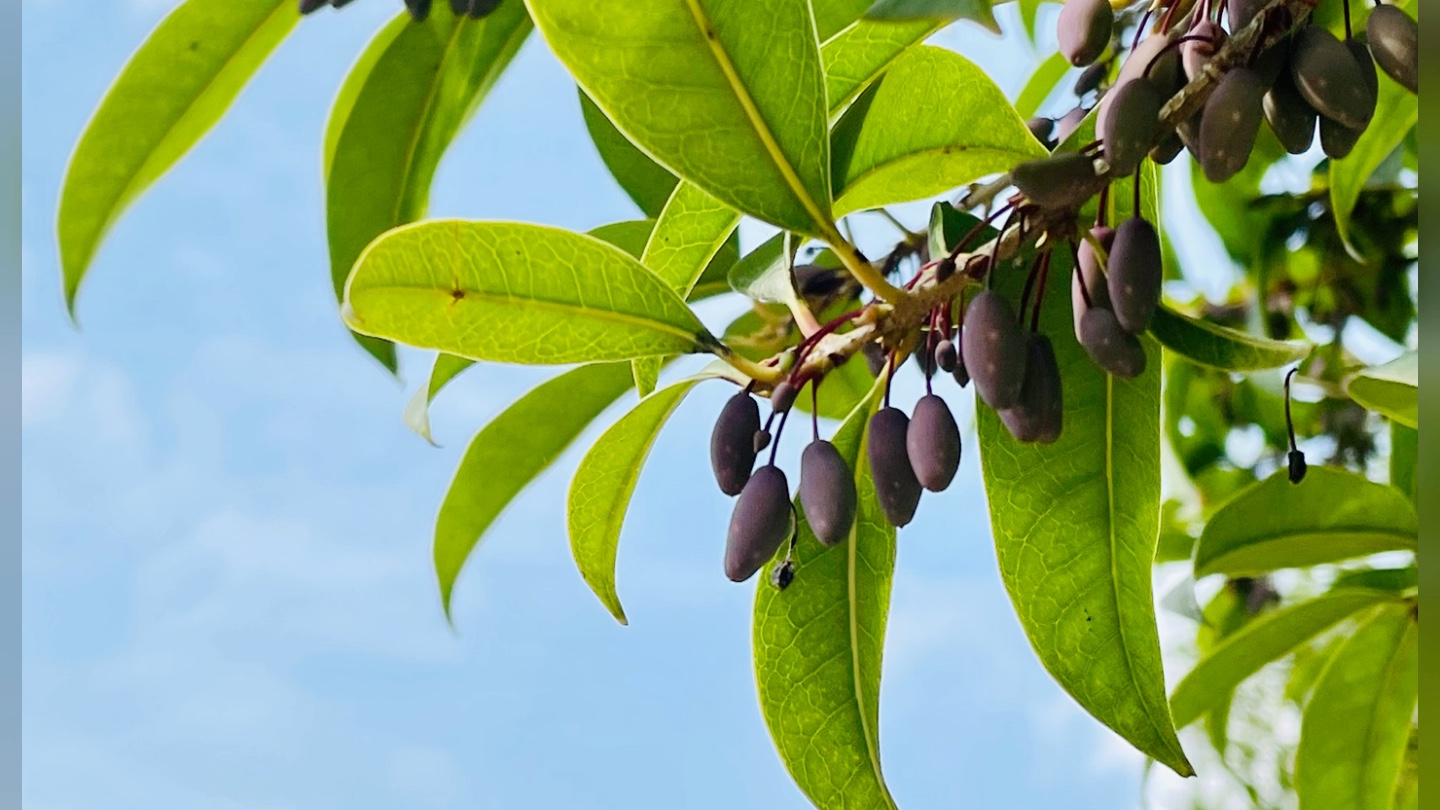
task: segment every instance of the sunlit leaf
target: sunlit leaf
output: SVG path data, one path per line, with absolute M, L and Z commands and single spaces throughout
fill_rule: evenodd
M 933 20 L 899 21 L 861 19 L 825 43 L 821 52 L 831 116 L 836 116 L 845 111 L 860 93 L 904 53 L 944 26 L 945 22 Z
M 1409 351 L 1387 364 L 1363 370 L 1348 379 L 1346 389 L 1351 398 L 1366 408 L 1373 410 L 1407 427 L 1418 428 L 1418 351 Z
M 426 381 L 415 393 L 402 414 L 402 421 L 411 429 L 431 444 L 435 444 L 431 431 L 429 412 L 429 405 L 448 382 L 473 365 L 475 361 L 442 353 L 435 358 Z
M 1166 348 L 1200 365 L 1227 371 L 1254 371 L 1284 367 L 1304 359 L 1315 347 L 1306 341 L 1279 341 L 1258 337 L 1179 313 L 1162 304 L 1151 323 L 1150 332 Z
M 679 181 L 677 177 L 632 144 L 581 89 L 579 95 L 584 122 L 598 153 L 617 182 L 642 211 L 649 217 L 657 217 Z
M 962 19 L 972 21 L 999 35 L 1000 28 L 994 17 L 990 0 L 876 0 L 865 14 L 870 19 L 895 20 L 932 19 L 951 20 Z
M 1042 106 L 1072 66 L 1064 56 L 1057 51 L 1040 64 L 1022 89 L 1015 102 L 1014 106 L 1019 116 L 1027 119 L 1036 115 Z
M 790 240 L 785 232 L 775 235 L 743 257 L 731 270 L 729 276 L 732 288 L 758 302 L 767 303 L 789 304 L 799 299 L 793 285 L 792 270 L 793 255 L 789 251 Z

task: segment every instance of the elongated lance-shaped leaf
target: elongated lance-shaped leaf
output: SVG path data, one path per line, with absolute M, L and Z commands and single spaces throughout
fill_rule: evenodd
M 862 19 L 840 31 L 823 45 L 821 52 L 832 119 L 844 112 L 859 95 L 899 57 L 945 25 L 942 21 L 931 20 L 899 21 Z
M 1220 507 L 1206 524 L 1196 548 L 1195 577 L 1218 573 L 1234 576 L 1248 576 L 1281 569 L 1317 565 L 1385 551 L 1417 549 L 1418 521 L 1415 508 L 1401 491 L 1344 470 L 1312 466 L 1300 484 L 1291 484 L 1284 469 L 1244 490 Z
M 1227 371 L 1255 371 L 1280 368 L 1303 359 L 1313 350 L 1313 345 L 1305 341 L 1279 341 L 1254 336 L 1178 313 L 1163 304 L 1157 309 L 1149 331 L 1166 348 L 1200 365 Z
M 615 587 L 615 563 L 620 534 L 633 492 L 650 451 L 660 431 L 684 398 L 702 378 L 692 377 L 678 382 L 651 395 L 618 421 L 597 440 L 581 462 L 572 482 L 567 505 L 569 533 L 572 553 L 582 576 L 620 624 L 628 623 Z
M 740 259 L 729 273 L 731 288 L 759 302 L 791 305 L 799 299 L 793 283 L 793 254 L 791 250 L 792 241 L 786 231 L 775 235 Z
M 343 309 L 348 326 L 358 332 L 476 360 L 536 364 L 595 362 L 706 351 L 718 344 L 690 309 L 663 281 L 621 250 L 598 239 L 555 228 L 528 224 L 439 220 L 404 226 L 388 232 L 364 251 L 349 279 Z
M 1400 782 L 1418 699 L 1419 671 L 1418 626 L 1412 602 L 1378 607 L 1368 622 L 1340 647 L 1322 675 L 1304 711 L 1295 766 L 1295 782 L 1301 810 L 1390 810 Z
M 363 56 L 340 94 L 343 101 L 351 95 L 350 84 L 358 85 L 348 109 L 338 105 L 329 125 L 327 144 L 333 141 L 334 153 L 327 156 L 326 188 L 327 228 L 332 277 L 337 297 L 342 297 L 346 278 L 363 249 L 386 230 L 421 219 L 427 210 L 431 181 L 446 150 L 524 42 L 532 27 L 520 0 L 505 0 L 495 11 L 478 21 L 453 14 L 447 5 L 438 4 L 422 24 L 403 12 L 378 35 L 369 49 L 380 54 Z M 396 363 L 394 345 L 372 339 L 360 339 L 363 347 L 393 371 Z
M 1192 772 L 1173 728 L 1166 694 L 1153 601 L 1152 562 L 1156 551 L 1160 513 L 1160 348 L 1151 338 L 1141 338 L 1148 358 L 1145 372 L 1131 380 L 1113 378 L 1097 368 L 1074 339 L 1070 301 L 1072 260 L 1068 250 L 1053 251 L 1039 329 L 1052 340 L 1062 377 L 1064 426 L 1058 441 L 1047 446 L 1016 442 L 993 410 L 977 405 L 982 466 L 1001 574 L 1024 630 L 1045 667 L 1086 710 L 1146 754 L 1185 776 Z M 999 267 L 992 287 L 1016 303 L 1026 275 L 1024 266 Z M 1132 179 L 1111 190 L 1118 222 L 1130 215 Z M 1144 197 L 1146 216 L 1155 222 L 1154 197 L 1147 183 Z
M 770 585 L 774 560 L 758 576 L 753 632 L 757 683 L 762 711 L 782 760 L 800 788 L 818 808 L 895 809 L 881 770 L 878 731 L 882 653 L 895 558 L 895 531 L 879 507 L 865 449 L 868 421 L 876 406 L 882 385 L 876 385 L 836 432 L 832 442 L 854 472 L 858 497 L 856 521 L 848 537 L 832 548 L 821 545 L 806 522 L 799 503 L 794 504 L 800 517 L 792 583 L 783 592 Z
M 658 217 L 679 180 L 672 172 L 659 164 L 630 142 L 583 91 L 579 91 L 583 119 L 596 149 L 612 176 L 631 199 L 649 217 Z
M 1256 618 L 1225 639 L 1197 663 L 1176 688 L 1171 698 L 1171 708 L 1176 727 L 1184 727 L 1204 714 L 1227 705 L 1235 688 L 1270 662 L 1278 660 L 1340 622 L 1383 601 L 1395 601 L 1394 592 L 1354 588 L 1350 588 L 1327 594 Z
M 953 51 L 924 45 L 906 52 L 865 92 L 837 123 L 832 136 L 832 171 L 836 214 L 931 197 L 993 173 L 1004 172 L 1019 162 L 1045 156 L 1048 152 L 1036 141 L 1001 91 L 983 70 Z
M 1389 465 L 1390 477 L 1390 484 L 1403 492 L 1414 502 L 1417 498 L 1418 463 L 1418 431 L 1395 422 L 1391 423 L 1391 453 Z
M 1408 351 L 1395 360 L 1383 365 L 1362 370 L 1347 380 L 1346 389 L 1351 398 L 1363 406 L 1410 428 L 1418 428 L 1418 351 Z
M 476 434 L 466 451 L 452 481 L 437 518 L 434 543 L 434 561 L 444 609 L 449 617 L 454 585 L 462 567 L 487 530 L 510 502 L 557 458 L 596 417 L 631 387 L 631 377 L 627 362 L 583 365 L 544 383 L 522 397 Z
M 432 435 L 429 414 L 429 406 L 436 396 L 450 381 L 475 363 L 471 360 L 442 353 L 436 357 L 425 382 L 415 393 L 402 414 L 402 422 L 432 445 L 436 444 Z
M 1017 114 L 1026 119 L 1036 115 L 1045 102 L 1051 95 L 1056 87 L 1070 69 L 1070 64 L 1063 54 L 1057 51 L 1039 65 L 1021 90 L 1014 104 Z
M 254 73 L 300 19 L 293 0 L 255 0 L 241 4 L 228 0 L 187 0 L 161 22 L 131 58 L 94 113 L 72 155 L 61 193 L 57 227 L 65 297 L 73 317 L 77 291 L 104 236 L 127 208 L 187 152 L 221 118 Z
M 949 20 L 963 19 L 972 21 L 997 34 L 1002 32 L 994 17 L 991 0 L 876 0 L 866 13 L 869 19 L 892 20 L 936 19 Z
M 831 230 L 827 105 L 815 25 L 808 0 L 774 0 L 762 4 L 709 0 L 529 0 L 532 15 L 553 50 L 588 94 L 626 136 L 667 168 L 742 212 L 791 230 L 823 235 Z

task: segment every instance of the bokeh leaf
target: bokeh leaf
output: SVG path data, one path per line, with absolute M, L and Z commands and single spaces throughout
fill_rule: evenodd
M 1019 116 L 1027 119 L 1037 114 L 1041 107 L 1070 69 L 1071 66 L 1063 54 L 1057 51 L 1042 62 L 1027 81 L 1016 100 L 1014 106 Z
M 583 118 L 593 142 L 601 158 L 618 184 L 648 217 L 658 217 L 679 180 L 672 172 L 657 163 L 628 140 L 583 91 L 578 90 Z
M 553 50 L 592 99 L 627 137 L 672 171 L 735 208 L 782 227 L 823 235 L 831 226 L 827 112 L 824 78 L 809 0 L 775 0 L 760 5 L 711 0 L 530 0 L 531 13 Z
M 1316 565 L 1386 551 L 1416 549 L 1418 521 L 1414 508 L 1404 494 L 1394 488 L 1367 480 L 1364 476 L 1335 468 L 1314 466 L 1299 485 L 1290 483 L 1284 469 L 1243 491 L 1219 508 L 1206 524 L 1195 552 L 1195 577 L 1218 573 L 1234 576 L 1246 576 L 1280 569 Z
M 1314 347 L 1306 341 L 1279 341 L 1254 336 L 1206 321 L 1189 317 L 1162 304 L 1151 323 L 1150 332 L 1166 348 L 1200 365 L 1227 371 L 1254 371 L 1279 368 L 1304 359 Z
M 1361 371 L 1347 379 L 1346 388 L 1351 398 L 1363 406 L 1408 427 L 1418 428 L 1418 351 L 1409 351 L 1389 363 Z
M 858 498 L 857 518 L 849 537 L 831 548 L 821 545 L 804 520 L 801 508 L 793 583 L 782 592 L 769 584 L 774 561 L 759 574 L 752 637 L 761 710 L 781 758 L 802 792 L 819 808 L 895 808 L 882 774 L 878 739 L 881 662 L 895 556 L 895 529 L 885 519 L 877 502 L 864 451 L 867 425 L 882 386 L 876 384 L 831 440 L 855 473 Z
M 70 159 L 61 192 L 57 227 L 65 298 L 73 317 L 77 291 L 104 237 L 125 210 L 207 133 L 226 111 L 254 73 L 300 19 L 293 0 L 258 0 L 241 4 L 228 0 L 187 0 L 163 20 L 129 60 L 89 121 Z
M 465 453 L 445 497 L 437 519 L 433 555 L 444 608 L 449 617 L 453 587 L 464 564 L 495 519 L 526 486 L 553 463 L 587 426 L 632 385 L 629 363 L 604 363 L 580 366 L 536 387 L 477 433 Z
M 373 243 L 360 258 L 347 284 L 344 309 L 347 322 L 355 331 L 477 360 L 538 364 L 594 362 L 705 351 L 716 342 L 686 304 L 660 279 L 623 251 L 592 237 L 544 226 L 510 223 L 435 220 L 394 229 Z
M 930 46 L 919 46 L 902 55 L 879 80 L 870 86 L 836 124 L 831 151 L 837 214 L 930 197 L 1046 154 L 1003 94 L 983 70 L 955 52 Z
M 1418 431 L 1395 422 L 1391 422 L 1391 453 L 1389 465 L 1391 485 L 1401 490 L 1414 502 L 1419 492 L 1417 488 L 1418 472 Z

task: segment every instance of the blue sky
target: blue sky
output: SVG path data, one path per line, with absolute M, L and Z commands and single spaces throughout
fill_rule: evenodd
M 634 499 L 621 546 L 619 584 L 633 624 L 619 628 L 575 574 L 564 535 L 563 504 L 574 452 L 520 499 L 494 528 L 457 588 L 455 633 L 443 621 L 428 560 L 433 515 L 469 435 L 551 370 L 486 366 L 461 379 L 436 402 L 434 450 L 400 424 L 407 393 L 353 346 L 336 319 L 323 237 L 319 146 L 329 102 L 365 40 L 400 4 L 370 0 L 305 20 L 214 133 L 115 228 L 80 296 L 78 333 L 63 314 L 52 227 L 59 183 L 70 147 L 110 80 L 171 0 L 24 0 L 24 545 L 25 807 L 30 810 L 216 808 L 807 808 L 772 749 L 756 704 L 748 649 L 752 586 L 727 583 L 718 564 L 730 503 L 711 485 L 705 456 L 710 422 L 728 391 L 701 386 L 660 439 Z M 953 489 L 927 501 L 901 537 L 882 703 L 882 749 L 890 784 L 902 808 L 1132 807 L 1139 797 L 1140 758 L 1071 703 L 1033 658 L 998 579 L 972 441 Z M 637 215 L 588 144 L 572 85 L 539 38 L 532 38 L 439 172 L 431 214 L 535 221 L 581 229 Z M 1033 62 L 1027 46 L 959 26 L 937 40 L 996 70 L 1013 93 Z M 424 357 L 405 355 L 408 384 L 420 378 Z M 722 326 L 734 303 L 704 312 Z M 896 396 L 913 402 L 915 379 Z

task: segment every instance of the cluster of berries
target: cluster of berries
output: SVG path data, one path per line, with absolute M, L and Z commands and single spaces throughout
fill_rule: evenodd
M 476 19 L 485 17 L 497 8 L 501 0 L 449 0 L 453 13 L 458 16 L 466 16 Z M 354 0 L 299 0 L 299 10 L 302 15 L 307 15 L 324 7 L 342 8 Z M 427 19 L 433 0 L 405 0 L 405 5 L 412 18 L 418 22 Z

